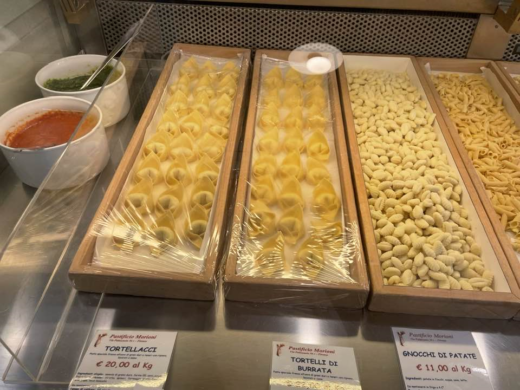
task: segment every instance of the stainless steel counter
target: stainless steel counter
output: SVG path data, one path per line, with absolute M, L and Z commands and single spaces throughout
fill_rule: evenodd
M 363 390 L 391 390 L 404 389 L 396 351 L 392 339 L 391 326 L 472 331 L 488 368 L 495 390 L 520 390 L 520 322 L 377 314 L 365 311 L 324 310 L 231 302 L 225 302 L 221 293 L 216 302 L 185 301 L 82 293 L 77 293 L 69 283 L 67 273 L 72 258 L 109 183 L 159 74 L 160 68 L 136 75 L 141 79 L 134 84 L 134 105 L 129 117 L 112 132 L 112 161 L 107 170 L 82 193 L 85 197 L 76 218 L 60 219 L 70 221 L 60 245 L 46 246 L 45 257 L 55 259 L 55 268 L 41 266 L 33 256 L 42 255 L 43 240 L 33 246 L 16 245 L 10 259 L 15 260 L 10 267 L 0 267 L 0 285 L 4 288 L 0 297 L 0 315 L 1 337 L 17 354 L 20 361 L 33 377 L 33 381 L 15 361 L 9 368 L 2 388 L 36 388 L 65 389 L 81 359 L 85 346 L 96 329 L 130 329 L 173 330 L 179 332 L 166 389 L 268 390 L 272 340 L 354 347 Z M 1 240 L 9 234 L 16 218 L 32 196 L 31 192 L 19 183 L 7 181 L 0 186 Z M 5 350 L 0 353 L 0 369 L 7 366 Z M 8 291 L 8 283 L 16 285 L 18 290 Z

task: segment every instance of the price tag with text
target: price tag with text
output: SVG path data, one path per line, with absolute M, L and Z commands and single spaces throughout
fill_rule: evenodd
M 101 389 L 105 390 L 118 389 L 162 389 L 167 377 L 169 364 L 176 338 L 177 332 L 124 331 L 109 330 L 98 330 L 91 342 L 85 354 L 77 372 L 69 387 L 72 390 L 94 390 Z
M 273 342 L 272 351 L 272 360 L 270 386 L 270 390 L 283 390 L 293 388 L 323 390 L 361 390 L 358 372 L 353 348 L 302 344 L 283 342 Z
M 403 328 L 393 328 L 393 334 L 399 356 L 402 373 L 407 390 L 423 390 L 427 389 L 450 390 L 493 390 L 486 368 L 471 332 L 455 331 L 445 331 Z

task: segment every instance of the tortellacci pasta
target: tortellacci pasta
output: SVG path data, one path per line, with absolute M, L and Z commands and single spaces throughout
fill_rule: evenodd
M 308 156 L 320 161 L 324 162 L 328 161 L 330 154 L 330 149 L 326 138 L 322 131 L 314 131 L 309 138 L 307 145 L 307 150 Z
M 170 154 L 174 159 L 182 155 L 188 162 L 192 162 L 196 160 L 198 156 L 197 150 L 194 143 L 192 138 L 186 133 L 181 133 L 180 135 L 174 138 L 170 145 Z
M 331 180 L 330 172 L 324 164 L 320 161 L 310 156 L 307 160 L 307 166 L 306 181 L 310 184 L 315 186 L 323 180 Z
M 170 110 L 166 110 L 162 117 L 157 130 L 159 132 L 166 132 L 174 136 L 178 135 L 180 131 L 178 123 L 179 121 L 179 116 L 177 112 Z
M 136 182 L 140 182 L 144 179 L 150 179 L 153 184 L 155 184 L 162 181 L 161 163 L 160 159 L 157 155 L 153 153 L 149 153 L 141 162 L 136 170 L 134 178 Z
M 180 129 L 182 133 L 189 134 L 190 138 L 194 139 L 198 138 L 201 134 L 203 130 L 204 118 L 202 114 L 198 111 L 193 111 L 192 113 L 182 119 L 180 123 Z
M 169 145 L 174 138 L 171 134 L 167 132 L 163 132 L 159 131 L 154 134 L 145 144 L 143 151 L 143 155 L 147 156 L 150 154 L 154 154 L 162 161 L 166 160 L 168 156 L 168 149 Z
M 266 92 L 263 97 L 261 101 L 263 105 L 267 106 L 272 103 L 275 107 L 280 107 L 281 105 L 280 93 L 278 89 L 273 89 L 271 90 Z
M 220 170 L 218 165 L 209 157 L 204 153 L 201 158 L 197 164 L 195 170 L 195 175 L 198 180 L 205 177 L 209 179 L 216 186 Z
M 314 87 L 318 86 L 322 86 L 323 84 L 324 79 L 322 75 L 310 75 L 306 77 L 304 84 L 304 89 L 308 91 L 311 91 Z
M 213 111 L 213 117 L 219 121 L 223 123 L 227 123 L 228 122 L 233 110 L 233 102 L 230 97 L 226 94 L 222 94 L 217 100 Z
M 253 163 L 253 176 L 257 179 L 264 176 L 271 176 L 275 175 L 277 169 L 277 165 L 276 158 L 271 155 L 260 155 Z
M 204 208 L 197 204 L 195 204 L 189 211 L 186 218 L 184 228 L 184 234 L 188 241 L 192 243 L 197 249 L 201 248 L 208 224 L 208 214 Z
M 219 136 L 215 134 L 211 133 L 206 133 L 199 140 L 197 143 L 198 147 L 202 153 L 204 153 L 215 162 L 221 161 L 226 145 L 226 140 Z
M 279 131 L 274 129 L 269 131 L 262 136 L 259 140 L 257 146 L 257 150 L 261 153 L 276 154 L 279 149 Z
M 204 176 L 195 182 L 191 193 L 190 202 L 192 206 L 198 205 L 200 206 L 209 212 L 213 204 L 215 193 L 216 188 L 212 181 L 206 176 Z
M 214 123 L 210 120 L 208 124 L 209 126 L 209 133 L 213 134 L 226 140 L 229 138 L 229 127 L 220 123 L 216 122 Z
M 324 114 L 324 110 L 316 105 L 312 105 L 307 112 L 307 127 L 313 130 L 325 131 L 326 126 L 327 124 L 327 120 Z
M 190 87 L 191 79 L 186 75 L 180 77 L 179 78 L 176 83 L 175 83 L 170 87 L 170 91 L 171 93 L 175 93 L 176 91 L 180 91 L 184 93 L 186 95 L 188 95 L 190 91 Z
M 318 237 L 325 246 L 333 249 L 337 248 L 341 249 L 343 246 L 344 230 L 341 221 L 334 222 L 330 222 L 325 220 L 316 219 L 311 221 L 312 229 L 312 234 Z
M 177 185 L 170 187 L 159 195 L 155 205 L 155 211 L 158 216 L 162 216 L 164 213 L 169 212 L 173 214 L 171 215 L 177 216 L 180 214 L 183 197 L 184 190 L 183 186 L 178 182 Z
M 151 213 L 154 209 L 154 205 L 152 193 L 153 189 L 153 183 L 149 177 L 145 177 L 138 183 L 133 186 L 128 192 L 125 199 L 125 205 L 127 208 L 135 210 L 138 213 L 142 215 Z
M 289 113 L 285 119 L 284 122 L 284 126 L 286 130 L 286 131 L 301 130 L 303 129 L 303 115 L 301 107 L 294 107 Z
M 289 86 L 291 87 L 285 89 L 285 95 L 283 101 L 283 105 L 288 108 L 302 107 L 303 103 L 303 98 L 301 89 L 297 86 L 295 85 Z
M 324 179 L 315 187 L 313 191 L 312 202 L 312 210 L 323 219 L 330 221 L 334 220 L 341 206 L 340 200 L 339 199 L 332 184 L 328 179 Z
M 268 71 L 265 77 L 263 82 L 263 86 L 266 90 L 277 89 L 282 87 L 283 85 L 283 79 L 281 70 L 279 67 L 275 67 Z
M 290 130 L 292 131 L 287 131 L 282 146 L 286 153 L 294 151 L 298 151 L 299 153 L 303 153 L 306 147 L 302 132 L 299 130 Z
M 309 93 L 309 94 L 306 99 L 305 103 L 305 107 L 309 108 L 313 106 L 315 106 L 322 110 L 326 108 L 327 104 L 325 91 L 323 87 L 319 85 L 316 85 Z
M 167 249 L 172 246 L 177 244 L 178 240 L 177 234 L 175 232 L 175 221 L 174 217 L 172 213 L 167 211 L 163 214 L 155 221 L 155 225 L 152 229 L 153 234 L 155 238 L 158 242 L 154 242 L 150 244 L 150 248 L 152 256 L 159 256 Z
M 303 167 L 301 162 L 300 153 L 296 151 L 292 151 L 286 155 L 281 164 L 278 171 L 279 176 L 283 179 L 290 178 L 288 177 L 293 177 L 299 180 L 303 179 L 305 175 L 305 171 Z
M 123 212 L 116 217 L 114 227 L 113 225 L 112 240 L 113 244 L 122 250 L 132 251 L 135 245 L 139 243 L 141 236 L 137 233 L 146 229 L 147 225 L 142 216 L 133 208 L 123 207 L 122 211 Z
M 271 205 L 275 204 L 277 200 L 275 187 L 274 182 L 271 176 L 262 176 L 254 182 L 254 183 L 251 187 L 251 193 L 252 199 L 263 202 L 267 205 Z
M 279 197 L 279 202 L 280 206 L 284 211 L 296 205 L 300 206 L 302 209 L 305 207 L 305 203 L 302 194 L 301 186 L 299 180 L 296 178 L 291 176 L 284 180 L 282 186 Z
M 222 78 L 228 75 L 232 77 L 235 81 L 239 78 L 240 70 L 236 63 L 232 61 L 228 61 L 222 68 L 220 73 Z
M 213 99 L 215 96 L 215 91 L 212 86 L 212 81 L 208 74 L 206 74 L 200 78 L 196 83 L 194 91 L 195 95 L 200 95 L 198 94 L 205 93 L 208 97 L 209 99 Z
M 219 95 L 224 94 L 228 95 L 230 97 L 234 97 L 236 93 L 237 87 L 237 85 L 234 79 L 229 75 L 227 75 L 218 83 L 217 88 L 217 92 Z
M 305 233 L 305 229 L 303 219 L 303 210 L 301 206 L 296 204 L 283 212 L 278 222 L 278 230 L 284 235 L 285 241 L 291 245 L 295 245 L 299 239 L 303 237 Z
M 263 275 L 267 276 L 271 276 L 275 273 L 283 270 L 285 265 L 285 240 L 282 233 L 279 232 L 262 244 L 262 248 L 255 256 L 254 264 L 259 268 Z
M 286 73 L 285 76 L 285 88 L 289 88 L 293 86 L 297 86 L 299 88 L 303 87 L 303 80 L 300 72 L 291 67 Z
M 269 103 L 267 107 L 264 108 L 260 115 L 259 121 L 259 125 L 263 130 L 267 131 L 277 129 L 280 122 L 280 118 L 277 105 L 276 107 L 273 103 Z
M 166 183 L 170 186 L 175 186 L 180 183 L 185 187 L 189 185 L 192 181 L 192 176 L 190 172 L 186 158 L 183 154 L 178 154 L 173 160 L 170 166 L 167 171 L 165 178 Z
M 314 279 L 320 272 L 324 268 L 325 260 L 323 243 L 319 237 L 318 237 L 312 235 L 304 241 L 299 248 L 296 255 L 296 259 L 303 271 L 309 278 Z
M 253 200 L 250 205 L 249 213 L 248 217 L 247 228 L 249 237 L 254 238 L 271 234 L 275 231 L 276 225 L 276 218 L 275 213 L 271 211 L 269 207 L 268 208 L 266 204 L 259 200 Z
M 186 61 L 182 65 L 179 71 L 180 75 L 182 76 L 186 76 L 193 80 L 194 79 L 198 77 L 199 71 L 199 66 L 197 62 L 193 56 Z
M 216 65 L 211 61 L 207 60 L 202 66 L 200 70 L 200 71 L 202 75 L 206 75 L 213 81 L 218 80 L 219 76 L 219 72 Z
M 194 100 L 192 106 L 191 105 L 192 110 L 195 110 L 204 116 L 209 116 L 210 112 L 210 97 L 206 91 L 202 91 L 204 92 L 201 92 L 196 95 Z
M 166 104 L 167 106 L 167 110 L 170 110 L 179 116 L 184 116 L 188 114 L 188 97 L 181 91 L 176 91 L 169 99 Z

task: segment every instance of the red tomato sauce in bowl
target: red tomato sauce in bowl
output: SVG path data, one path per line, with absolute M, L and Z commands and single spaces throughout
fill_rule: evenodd
M 5 141 L 5 145 L 12 148 L 32 149 L 52 147 L 66 143 L 79 123 L 85 112 L 73 111 L 49 110 L 19 125 L 12 131 L 7 134 Z M 91 131 L 96 124 L 97 120 L 93 115 L 89 115 L 84 122 L 74 137 L 75 141 Z

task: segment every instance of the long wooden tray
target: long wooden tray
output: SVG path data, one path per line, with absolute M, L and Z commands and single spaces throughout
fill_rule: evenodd
M 516 71 L 520 72 L 520 64 L 496 63 L 492 61 L 486 60 L 447 59 L 431 58 L 419 58 L 418 61 L 425 78 L 426 82 L 431 90 L 434 98 L 434 102 L 437 106 L 445 122 L 456 147 L 460 154 L 482 203 L 488 215 L 500 243 L 509 262 L 518 284 L 520 285 L 520 262 L 502 225 L 485 190 L 485 188 L 476 170 L 458 133 L 456 126 L 450 118 L 448 113 L 439 95 L 436 90 L 425 66 L 428 64 L 431 71 L 442 71 L 481 74 L 481 68 L 487 68 L 491 70 L 513 102 L 517 110 L 520 111 L 520 96 L 516 90 L 520 90 L 504 66 L 506 64 L 508 69 L 513 73 Z
M 270 302 L 297 305 L 327 306 L 360 309 L 365 306 L 368 295 L 368 278 L 362 249 L 359 257 L 359 261 L 352 264 L 350 270 L 351 277 L 358 283 L 339 283 L 335 282 L 328 285 L 323 282 L 316 282 L 304 280 L 256 277 L 237 275 L 237 252 L 236 248 L 230 252 L 227 260 L 224 279 L 224 288 L 226 299 L 235 301 L 258 302 Z M 241 230 L 243 226 L 246 211 L 245 207 L 250 179 L 251 164 L 260 86 L 260 75 L 262 56 L 283 60 L 287 60 L 290 52 L 285 51 L 259 50 L 256 54 L 253 72 L 253 76 L 240 172 L 237 191 L 236 204 L 234 210 L 233 228 Z M 328 85 L 333 121 L 333 130 L 336 142 L 335 146 L 338 162 L 345 216 L 345 220 L 357 227 L 358 221 L 349 162 L 341 114 L 336 76 L 334 72 L 328 74 Z
M 83 291 L 199 300 L 211 300 L 215 299 L 216 283 L 216 272 L 225 239 L 227 218 L 226 209 L 234 192 L 228 190 L 228 184 L 233 182 L 233 164 L 240 138 L 245 107 L 243 103 L 250 66 L 250 50 L 235 48 L 181 44 L 175 44 L 139 123 L 110 185 L 77 252 L 69 271 L 69 276 L 76 289 Z M 97 266 L 92 263 L 97 237 L 90 233 L 98 220 L 109 214 L 119 197 L 130 169 L 138 155 L 146 130 L 156 111 L 162 95 L 165 89 L 174 65 L 180 58 L 180 51 L 192 54 L 212 57 L 236 59 L 239 54 L 243 58 L 241 71 L 238 81 L 233 113 L 231 117 L 229 137 L 220 172 L 221 191 L 214 206 L 214 216 L 211 234 L 212 238 L 209 244 L 203 270 L 200 274 L 193 274 L 177 272 L 153 272 L 147 273 L 142 271 L 113 269 Z
M 424 75 L 419 69 L 419 65 L 414 58 L 405 56 L 364 55 L 379 70 L 384 64 L 384 59 L 393 58 L 408 62 L 407 66 L 410 72 L 416 75 L 416 86 L 424 91 L 423 96 L 430 105 L 437 118 L 439 139 L 444 139 L 446 144 L 445 152 L 451 154 L 455 167 L 461 176 L 461 185 L 467 190 L 466 202 L 474 207 L 477 217 L 472 220 L 472 225 L 479 224 L 479 228 L 484 232 L 482 240 L 486 241 L 492 257 L 487 260 L 493 264 L 496 272 L 501 272 L 504 285 L 504 292 L 474 292 L 470 291 L 430 289 L 398 286 L 385 286 L 383 282 L 382 271 L 373 228 L 359 152 L 353 115 L 346 76 L 345 63 L 338 69 L 344 118 L 347 126 L 347 135 L 350 154 L 352 158 L 352 167 L 366 253 L 368 260 L 372 289 L 369 310 L 382 312 L 461 317 L 494 318 L 512 318 L 518 310 L 520 301 L 515 295 L 519 290 L 507 258 L 474 186 L 467 171 L 466 166 L 434 101 L 431 89 L 429 88 Z M 344 62 L 350 61 L 347 54 Z

